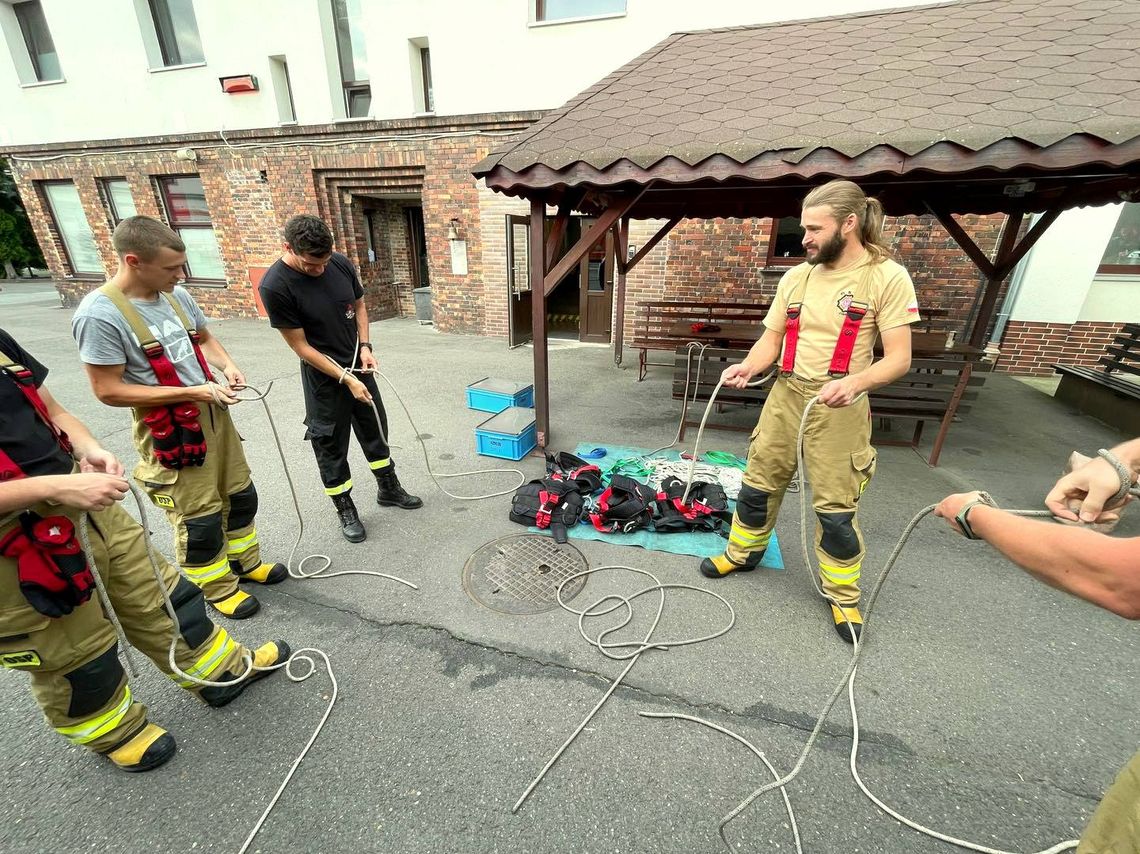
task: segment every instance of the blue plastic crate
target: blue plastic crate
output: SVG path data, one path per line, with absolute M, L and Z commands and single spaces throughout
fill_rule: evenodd
M 476 427 L 475 434 L 477 454 L 512 460 L 520 460 L 536 447 L 537 436 L 534 410 L 529 408 L 509 407 Z
M 489 378 L 484 378 L 466 387 L 466 399 L 468 407 L 475 410 L 498 413 L 512 407 L 534 407 L 534 390 L 532 384 Z

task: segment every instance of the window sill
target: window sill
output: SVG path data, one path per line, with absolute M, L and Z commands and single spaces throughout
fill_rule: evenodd
M 78 281 L 85 282 L 98 281 L 103 282 L 107 280 L 107 275 L 103 272 L 80 272 L 67 275 L 63 278 L 67 281 Z
M 188 279 L 178 283 L 185 287 L 220 289 L 228 287 L 228 282 L 223 279 Z
M 533 28 L 538 28 L 562 25 L 613 19 L 626 17 L 629 12 L 616 12 L 611 13 L 589 16 L 562 18 L 552 20 L 532 21 L 528 22 L 528 27 Z
M 1140 266 L 1136 266 L 1135 271 L 1123 271 L 1118 268 L 1111 271 L 1099 271 L 1095 274 L 1094 279 L 1102 281 L 1135 281 L 1140 278 Z
M 333 124 L 357 123 L 373 121 L 375 120 L 373 116 L 369 115 L 370 116 L 358 117 L 337 117 L 333 119 Z
M 54 80 L 40 81 L 29 83 L 21 83 L 19 87 L 26 89 L 47 87 L 66 83 L 66 79 L 64 78 Z
M 153 67 L 148 69 L 150 73 L 158 73 L 196 68 L 206 67 L 207 63 L 204 61 L 200 62 L 177 65 L 157 67 Z

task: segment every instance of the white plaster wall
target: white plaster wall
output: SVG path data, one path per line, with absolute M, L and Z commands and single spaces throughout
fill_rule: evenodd
M 1099 262 L 1111 236 L 1119 214 L 1120 205 L 1107 205 L 1102 207 L 1073 209 L 1062 213 L 1028 255 L 1024 275 L 1010 314 L 1011 320 L 1070 324 L 1087 319 L 1110 320 L 1140 317 L 1140 279 L 1133 279 L 1131 292 L 1125 287 L 1114 293 L 1114 287 L 1105 287 L 1103 300 L 1099 295 L 1100 286 L 1093 284 Z M 1089 310 L 1096 312 L 1104 311 L 1107 303 L 1115 303 L 1111 311 L 1121 317 L 1086 317 L 1085 305 L 1095 290 L 1098 294 Z
M 151 72 L 137 11 L 146 0 L 41 0 L 66 81 L 52 85 L 21 86 L 15 57 L 9 54 L 10 27 L 0 45 L 0 146 L 273 126 L 279 122 L 268 57 L 283 54 L 288 62 L 299 124 L 325 123 L 343 116 L 327 0 L 195 0 L 194 6 L 205 57 L 202 67 Z M 366 0 L 363 21 L 370 68 L 373 118 L 407 118 L 415 113 L 416 57 L 409 42 L 426 39 L 430 49 L 437 115 L 554 108 L 674 31 L 835 14 L 914 4 L 889 0 L 822 0 L 808 9 L 774 0 L 628 0 L 626 15 L 600 20 L 533 25 L 533 0 Z M 262 91 L 254 94 L 224 95 L 218 77 L 248 73 L 258 76 Z M 10 0 L 0 0 L 0 15 L 11 15 Z
M 0 146 L 273 126 L 279 122 L 268 57 L 281 54 L 287 56 L 299 123 L 329 122 L 333 115 L 325 52 L 317 6 L 312 0 L 198 1 L 194 6 L 206 61 L 201 66 L 151 71 L 134 0 L 41 0 L 65 79 L 62 83 L 21 87 L 8 37 L 0 45 L 0 101 L 3 105 Z M 222 92 L 218 77 L 251 73 L 258 78 L 261 92 L 228 96 Z

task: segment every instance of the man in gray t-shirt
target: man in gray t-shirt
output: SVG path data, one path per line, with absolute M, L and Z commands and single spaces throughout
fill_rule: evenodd
M 175 232 L 157 220 L 138 215 L 122 221 L 112 236 L 121 264 L 111 281 L 83 299 L 73 318 L 73 332 L 94 393 L 105 404 L 132 409 L 135 445 L 140 457 L 133 474 L 155 504 L 164 510 L 175 531 L 178 561 L 186 577 L 201 589 L 205 599 L 220 613 L 236 619 L 252 616 L 260 607 L 257 599 L 239 588 L 239 581 L 272 584 L 288 576 L 285 565 L 262 563 L 255 521 L 258 499 L 242 446 L 226 405 L 237 404 L 236 393 L 246 381 L 221 343 L 207 328 L 206 319 L 188 291 L 176 284 L 184 276 L 185 245 Z M 142 348 L 152 337 L 163 349 L 152 364 Z M 215 382 L 210 365 L 226 378 Z
M 73 335 L 79 345 L 80 358 L 86 365 L 125 365 L 123 377 L 127 382 L 150 386 L 157 385 L 157 379 L 125 317 L 106 295 L 96 290 L 84 296 L 72 320 Z M 213 379 L 205 376 L 195 357 L 190 341 L 177 315 L 164 297 L 156 294 L 153 300 L 132 298 L 131 302 L 174 366 L 184 386 L 200 385 Z M 172 295 L 179 303 L 193 326 L 200 332 L 207 327 L 207 319 L 190 294 L 182 286 L 175 286 Z

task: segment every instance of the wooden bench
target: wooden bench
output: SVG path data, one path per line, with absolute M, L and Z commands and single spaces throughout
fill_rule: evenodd
M 648 350 L 672 351 L 689 339 L 671 334 L 670 329 L 679 323 L 692 323 L 701 322 L 713 324 L 728 323 L 760 324 L 770 307 L 770 303 L 738 303 L 683 301 L 643 301 L 638 303 L 634 323 L 634 334 L 629 343 L 633 347 L 639 349 L 639 367 L 638 382 L 644 380 L 649 365 L 669 367 L 673 362 L 649 363 Z M 730 346 L 748 347 L 752 341 L 729 341 Z
M 1130 436 L 1140 435 L 1140 382 L 1126 377 L 1140 377 L 1140 324 L 1128 323 L 1116 334 L 1095 367 L 1054 364 L 1054 370 L 1062 376 L 1055 394 L 1056 399 L 1069 404 L 1083 412 L 1125 432 Z
M 879 444 L 911 446 L 918 453 L 926 421 L 938 423 L 938 430 L 927 463 L 936 467 L 951 424 L 956 418 L 967 413 L 985 381 L 989 365 L 978 360 L 976 354 L 950 351 L 946 352 L 926 351 L 915 354 L 909 372 L 898 380 L 871 393 L 870 398 L 872 416 L 882 428 L 897 419 L 916 422 L 913 433 L 908 440 L 876 439 Z M 684 400 L 680 435 L 683 440 L 687 428 L 699 426 L 706 404 L 725 366 L 742 361 L 748 351 L 739 349 L 706 349 L 698 381 L 696 355 L 690 360 L 686 348 L 678 348 L 675 352 L 672 392 L 674 399 Z M 764 404 L 771 386 L 771 382 L 754 389 L 721 389 L 705 428 L 751 432 L 755 424 L 755 417 L 743 424 L 740 417 L 726 418 L 723 413 L 742 408 L 757 410 Z M 684 398 L 687 370 L 690 376 L 688 399 Z

